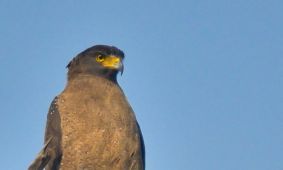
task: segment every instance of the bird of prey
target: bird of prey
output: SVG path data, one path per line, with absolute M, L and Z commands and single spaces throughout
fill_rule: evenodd
M 145 151 L 142 133 L 134 113 L 117 81 L 117 74 L 123 71 L 123 65 L 124 53 L 119 49 L 113 46 L 103 45 L 95 45 L 78 54 L 67 66 L 68 70 L 68 79 L 67 84 L 62 93 L 55 97 L 50 106 L 47 118 L 47 123 L 45 133 L 44 146 L 28 169 L 31 170 L 127 170 L 145 170 Z

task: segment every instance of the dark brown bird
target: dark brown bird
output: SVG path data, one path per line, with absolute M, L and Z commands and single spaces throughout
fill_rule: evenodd
M 117 81 L 117 72 L 123 72 L 123 65 L 124 53 L 114 46 L 96 45 L 86 50 L 79 54 L 67 65 L 68 71 L 68 81 L 66 86 L 62 93 L 56 97 L 51 104 L 48 115 L 45 136 L 45 144 L 43 148 L 29 168 L 29 170 L 66 170 L 145 170 L 145 152 L 142 134 L 134 113 Z

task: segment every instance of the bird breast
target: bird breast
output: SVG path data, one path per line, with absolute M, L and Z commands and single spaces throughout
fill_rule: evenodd
M 127 159 L 127 155 L 137 151 L 140 145 L 139 142 L 139 136 L 135 116 L 125 96 L 119 86 L 111 82 L 94 79 L 94 80 L 88 78 L 87 80 L 82 80 L 69 83 L 66 88 L 59 97 L 59 110 L 61 119 L 62 139 L 61 145 L 63 153 L 62 164 L 68 163 L 69 168 L 78 168 L 79 165 L 83 165 L 87 167 L 89 161 L 89 169 L 94 164 L 104 166 L 109 165 L 109 160 L 113 161 L 113 166 L 119 166 L 117 162 L 123 162 L 123 167 L 126 163 Z

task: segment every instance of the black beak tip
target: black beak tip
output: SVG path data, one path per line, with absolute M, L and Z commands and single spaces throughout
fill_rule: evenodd
M 122 77 L 124 70 L 124 66 L 122 65 L 120 69 L 120 73 Z

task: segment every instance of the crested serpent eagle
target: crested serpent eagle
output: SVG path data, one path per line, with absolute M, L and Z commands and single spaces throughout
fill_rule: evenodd
M 123 65 L 124 53 L 119 49 L 113 46 L 101 45 L 97 45 L 87 49 L 79 54 L 67 65 L 68 71 L 68 79 L 66 87 L 59 95 L 54 98 L 49 109 L 45 133 L 44 146 L 28 169 L 31 170 L 126 170 L 145 170 L 145 151 L 142 133 L 134 113 L 117 81 L 117 74 L 123 71 Z

